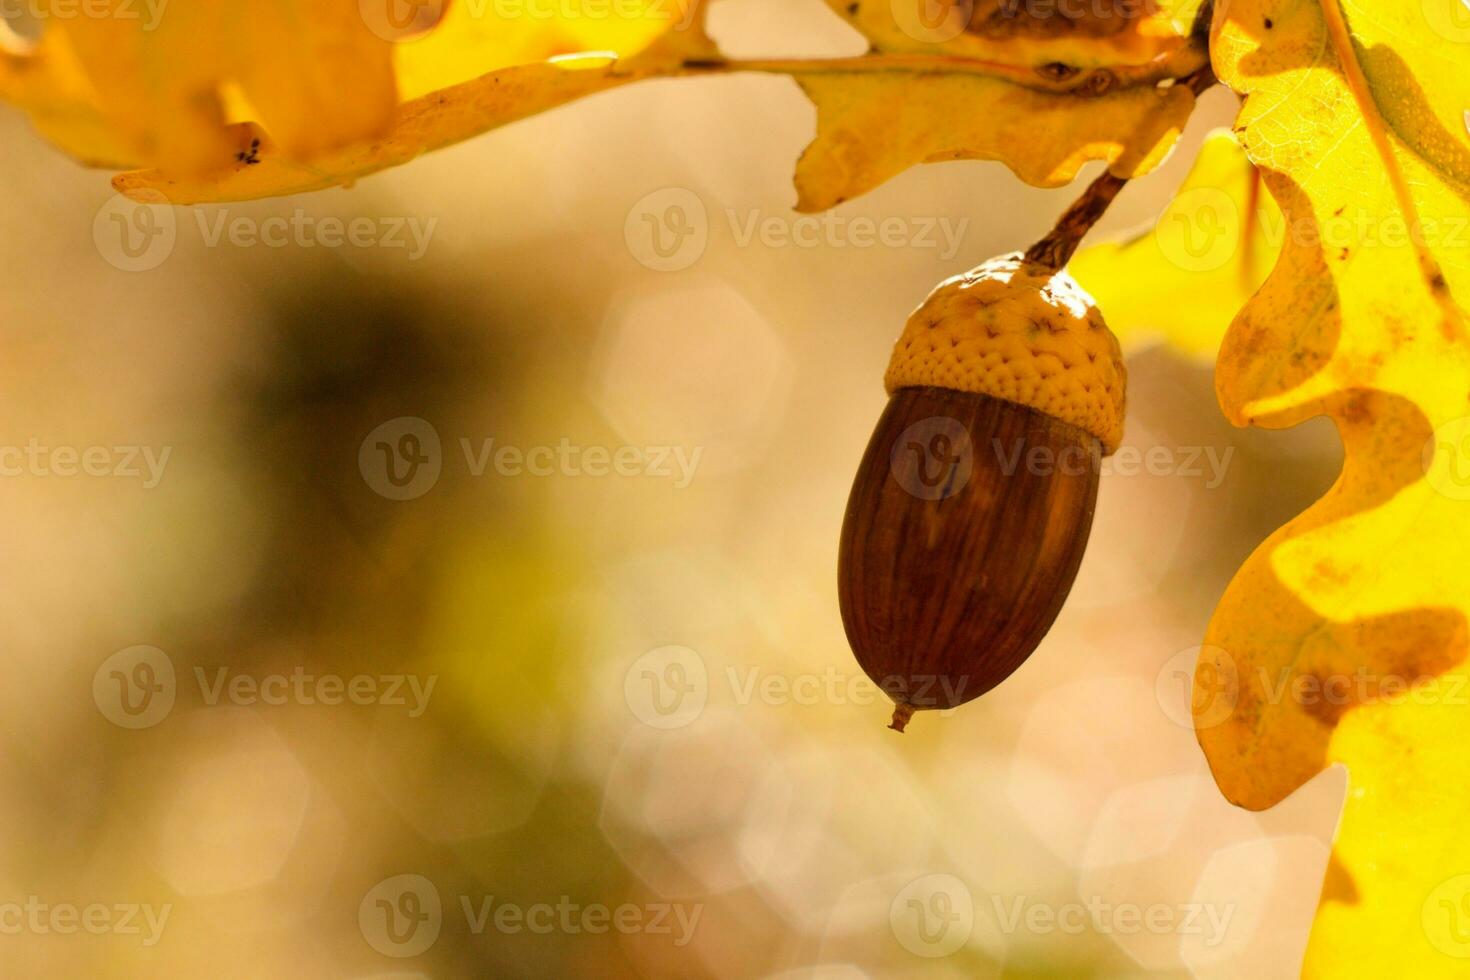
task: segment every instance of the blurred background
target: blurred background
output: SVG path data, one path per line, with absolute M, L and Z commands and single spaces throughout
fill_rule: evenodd
M 1215 600 L 1249 550 L 1331 484 L 1340 455 L 1329 425 L 1270 434 L 1232 430 L 1218 413 L 1209 363 L 1131 341 L 1128 445 L 1160 465 L 1105 474 L 1091 544 L 1071 599 L 1044 645 L 1007 684 L 954 714 L 921 714 L 903 737 L 845 646 L 835 590 L 836 539 L 852 474 L 885 400 L 880 377 L 905 316 L 939 280 L 1038 238 L 1083 185 L 1051 192 L 1024 187 L 997 163 L 921 166 L 824 218 L 796 220 L 790 168 L 813 131 L 814 111 L 788 79 L 747 76 L 643 84 L 572 105 L 339 191 L 141 219 L 113 197 L 105 174 L 81 170 L 45 146 L 11 110 L 0 116 L 9 153 L 1 255 L 10 272 L 0 427 L 0 531 L 10 570 L 0 602 L 9 675 L 0 695 L 0 960 L 7 975 L 125 977 L 1285 977 L 1296 976 L 1343 794 L 1341 773 L 1327 772 L 1273 812 L 1232 809 L 1214 788 L 1188 722 L 1188 677 Z M 731 54 L 855 54 L 863 45 L 817 2 L 723 0 L 712 27 Z M 1230 120 L 1233 98 L 1212 92 L 1169 164 L 1123 193 L 1097 238 L 1147 226 L 1170 199 L 1206 130 Z

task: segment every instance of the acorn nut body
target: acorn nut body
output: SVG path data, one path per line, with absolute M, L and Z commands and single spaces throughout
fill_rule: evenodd
M 1118 346 L 1092 301 L 1068 275 L 1014 256 L 1002 256 L 941 284 L 911 316 L 896 346 L 885 382 L 891 397 L 862 460 L 847 507 L 839 552 L 839 592 L 845 631 L 862 668 L 896 703 L 892 727 L 901 732 L 915 710 L 954 708 L 993 688 L 1025 662 L 1052 625 L 1073 583 L 1090 531 L 1102 460 L 1121 441 L 1126 377 Z

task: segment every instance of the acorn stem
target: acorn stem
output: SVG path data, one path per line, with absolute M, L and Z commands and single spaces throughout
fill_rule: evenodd
M 1123 187 L 1129 182 L 1129 178 L 1118 177 L 1105 170 L 1060 217 L 1051 232 L 1031 246 L 1025 253 L 1026 260 L 1056 271 L 1063 269 L 1093 226 L 1100 220 Z M 1218 82 L 1208 65 L 1177 82 L 1188 88 L 1197 96 Z
M 901 702 L 896 705 L 889 728 L 900 733 L 904 732 L 909 721 L 915 712 L 915 708 L 912 704 Z
M 1127 178 L 1119 177 L 1104 171 L 1064 213 L 1050 232 L 1026 251 L 1025 260 L 1056 271 L 1064 268 L 1088 232 L 1103 215 L 1117 195 L 1128 182 Z

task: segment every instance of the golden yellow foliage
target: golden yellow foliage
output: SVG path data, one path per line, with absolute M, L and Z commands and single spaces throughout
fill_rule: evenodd
M 1215 71 L 1245 99 L 1233 138 L 1211 138 L 1183 191 L 1153 231 L 1129 243 L 1088 250 L 1072 266 L 1125 337 L 1156 330 L 1192 352 L 1219 351 L 1218 394 L 1236 424 L 1281 428 L 1324 413 L 1335 421 L 1347 451 L 1343 474 L 1322 500 L 1263 543 L 1237 574 L 1214 615 L 1195 678 L 1196 728 L 1218 783 L 1232 801 L 1255 810 L 1276 804 L 1329 764 L 1345 763 L 1352 785 L 1305 968 L 1308 976 L 1454 976 L 1470 958 L 1470 850 L 1458 824 L 1467 816 L 1470 572 L 1461 555 L 1470 527 L 1470 341 L 1463 304 L 1470 293 L 1470 86 L 1463 28 L 1429 0 L 1220 0 L 1211 33 Z M 1075 17 L 1037 14 L 1028 0 L 826 0 L 873 44 L 868 55 L 828 61 L 723 59 L 705 33 L 699 4 L 645 0 L 636 16 L 596 16 L 573 0 L 561 19 L 514 18 L 462 4 L 426 4 L 424 21 L 376 23 L 366 2 L 201 0 L 172 7 L 156 24 L 122 12 L 127 0 L 92 0 L 107 16 L 50 19 L 33 51 L 0 51 L 0 97 L 24 109 L 45 136 L 87 164 L 140 168 L 115 179 L 128 195 L 183 204 L 255 198 L 335 187 L 563 103 L 647 78 L 745 71 L 790 75 L 817 107 L 817 135 L 796 168 L 799 210 L 830 209 L 924 161 L 996 159 L 1036 186 L 1066 184 L 1092 159 L 1124 178 L 1152 170 L 1175 143 L 1196 100 L 1185 79 L 1206 62 L 1195 23 L 1202 0 L 1101 1 Z M 1057 325 L 1056 338 L 1020 336 L 1039 322 L 1027 312 L 966 307 L 969 283 L 949 284 L 930 300 L 964 309 L 920 309 L 901 343 L 889 384 L 971 385 L 1069 419 L 1116 445 L 1121 418 L 1121 367 L 1085 312 Z M 953 374 L 959 357 L 924 348 L 921 338 L 936 330 L 974 366 L 998 351 L 1000 363 L 977 379 Z M 1032 372 L 1039 352 L 1063 361 L 1060 379 Z
M 390 43 L 368 30 L 355 4 L 309 0 L 266 0 L 246 5 L 226 0 L 211 0 L 146 9 L 130 0 L 93 0 L 85 16 L 47 17 L 35 52 L 0 57 L 0 94 L 29 111 L 44 134 L 83 160 L 119 164 L 167 164 L 184 173 L 217 166 L 230 153 L 226 119 L 226 90 L 232 90 L 252 106 L 257 120 L 286 151 L 303 158 L 350 140 L 370 138 L 385 131 L 396 101 Z
M 1464 58 L 1413 2 L 1235 0 L 1220 7 L 1214 30 L 1214 60 L 1221 79 L 1246 97 L 1236 130 L 1286 217 L 1287 236 L 1277 268 L 1232 326 L 1220 354 L 1217 383 L 1222 406 L 1236 424 L 1284 427 L 1323 413 L 1334 419 L 1346 448 L 1345 470 L 1324 498 L 1265 542 L 1237 574 L 1213 617 L 1195 681 L 1196 727 L 1216 778 L 1228 798 L 1252 810 L 1272 806 L 1329 764 L 1346 764 L 1350 789 L 1304 970 L 1310 977 L 1463 977 L 1470 952 L 1470 844 L 1462 826 L 1470 810 L 1466 655 L 1470 576 L 1463 549 L 1470 538 L 1470 483 L 1465 468 L 1470 432 L 1470 355 L 1463 303 L 1470 290 L 1465 218 L 1470 211 L 1470 155 L 1464 132 L 1470 85 Z
M 1196 101 L 1188 87 L 1168 85 L 1207 64 L 1205 49 L 1191 29 L 1199 3 L 1186 0 L 1167 12 L 1144 16 L 1140 5 L 1126 1 L 1096 17 L 1098 30 L 1084 30 L 1053 8 L 1045 15 L 1004 16 L 994 3 L 935 4 L 930 0 L 854 3 L 829 0 L 827 4 L 867 36 L 875 53 L 842 65 L 816 65 L 793 74 L 818 108 L 818 135 L 797 166 L 798 211 L 820 212 L 862 194 L 916 164 L 961 159 L 1000 160 L 1028 184 L 1049 187 L 1071 182 L 1084 162 L 1102 159 L 1118 177 L 1135 177 L 1155 168 L 1174 145 Z
M 234 125 L 229 133 L 235 152 L 228 165 L 202 173 L 166 168 L 121 174 L 113 181 L 118 190 L 142 200 L 189 204 L 249 199 L 312 191 L 337 186 L 585 96 L 651 77 L 675 73 L 686 60 L 712 53 L 701 18 L 692 13 L 676 18 L 673 5 L 645 0 L 646 17 L 634 19 L 600 17 L 574 21 L 500 19 L 487 27 L 485 18 L 449 12 L 440 26 L 421 38 L 400 43 L 396 63 L 404 92 L 417 95 L 397 107 L 386 130 L 374 138 L 351 141 L 306 159 L 279 152 L 269 132 L 249 122 Z M 475 65 L 488 65 L 495 69 L 478 75 Z
M 1104 243 L 1081 250 L 1069 263 L 1069 270 L 1105 311 L 1110 325 L 1125 347 L 1161 337 L 1186 354 L 1213 359 L 1233 318 L 1265 280 L 1279 252 L 1285 229 L 1279 208 L 1262 187 L 1257 173 L 1232 133 L 1221 131 L 1206 138 L 1191 172 L 1154 227 L 1126 241 Z
M 349 183 L 375 155 L 374 170 L 629 79 L 653 64 L 637 65 L 637 56 L 661 48 L 661 70 L 709 52 L 698 12 L 687 6 L 648 0 L 610 15 L 608 6 L 569 2 L 561 19 L 497 14 L 494 5 L 428 4 L 417 9 L 443 11 L 421 34 L 396 35 L 369 15 L 378 4 L 282 0 L 247 5 L 231 0 L 161 6 L 154 23 L 133 0 L 95 0 L 110 5 L 108 16 L 49 18 L 33 51 L 0 51 L 0 96 L 26 110 L 41 133 L 85 163 L 113 168 L 147 165 L 158 173 L 123 181 L 124 187 L 179 187 L 176 203 L 229 199 L 225 184 L 250 197 Z M 631 57 L 631 63 L 615 67 L 607 56 L 563 68 L 598 67 L 604 79 L 545 67 L 583 51 Z M 243 176 L 242 169 L 265 166 L 261 173 Z
M 580 54 L 609 53 L 626 58 L 636 56 L 667 35 L 683 56 L 712 52 L 704 38 L 700 13 L 694 0 L 644 0 L 612 6 L 604 0 L 558 0 L 563 15 L 555 18 L 500 14 L 496 4 L 448 3 L 441 22 L 422 36 L 397 44 L 393 52 L 401 101 L 408 102 L 507 68 L 531 65 Z
M 1155 167 L 1174 144 L 1195 100 L 1190 89 L 1169 84 L 1201 68 L 1207 60 L 1194 26 L 1199 0 L 1183 0 L 1146 15 L 1111 15 L 1084 29 L 1063 17 L 1031 17 L 1023 31 L 986 29 L 940 45 L 908 33 L 891 11 L 874 19 L 866 6 L 838 11 L 874 32 L 875 52 L 860 58 L 726 61 L 703 32 L 704 8 L 695 0 L 642 0 L 631 8 L 574 0 L 555 19 L 455 3 L 424 3 L 408 25 L 378 14 L 377 0 L 351 4 L 303 4 L 301 0 L 271 0 L 263 8 L 213 0 L 150 25 L 122 17 L 51 23 L 34 52 L 0 56 L 0 96 L 25 108 L 43 133 L 82 161 L 101 166 L 149 166 L 117 179 L 118 188 L 141 199 L 189 204 L 298 193 L 342 184 L 571 100 L 644 78 L 751 70 L 791 75 L 818 106 L 818 135 L 798 166 L 799 210 L 824 211 L 919 163 L 959 159 L 1001 159 L 1028 183 L 1052 187 L 1070 181 L 1087 160 L 1105 159 L 1118 176 L 1135 176 Z
M 1002 160 L 1025 182 L 1049 188 L 1071 182 L 1085 162 L 1104 158 L 1116 175 L 1130 177 L 1152 170 L 1175 144 L 1196 102 L 1187 86 L 1122 88 L 1097 97 L 1042 91 L 994 77 L 969 73 L 902 70 L 878 73 L 830 72 L 798 74 L 799 82 L 818 107 L 818 137 L 802 156 L 796 175 L 800 212 L 821 212 L 869 190 L 914 165 L 958 159 Z
M 249 158 L 199 176 L 157 170 L 122 173 L 113 179 L 116 189 L 140 200 L 184 204 L 234 201 L 313 191 L 336 186 L 409 161 L 429 151 L 451 145 L 497 127 L 542 112 L 572 100 L 636 80 L 642 76 L 620 73 L 610 58 L 595 56 L 586 59 L 511 67 L 404 104 L 395 112 L 390 130 L 378 140 L 351 143 L 303 162 L 275 151 L 267 133 L 248 123 L 232 127 L 236 148 L 243 153 L 259 139 Z
M 1201 743 L 1225 796 L 1251 810 L 1272 807 L 1329 764 L 1346 764 L 1351 787 L 1303 972 L 1309 977 L 1462 976 L 1470 953 L 1470 848 L 1461 832 L 1470 767 L 1461 748 L 1470 734 L 1470 670 L 1466 663 L 1470 576 L 1462 554 L 1470 531 L 1470 354 L 1463 300 L 1470 292 L 1470 155 L 1464 140 L 1470 85 L 1447 28 L 1412 5 L 1388 7 L 1363 0 L 1236 0 L 1218 13 L 1211 43 L 1216 70 L 1245 99 L 1236 129 L 1248 160 L 1222 136 L 1211 137 L 1190 177 L 1155 229 L 1129 243 L 1088 248 L 1070 267 L 1126 340 L 1153 332 L 1194 353 L 1215 350 L 1231 311 L 1243 306 L 1220 347 L 1217 384 L 1223 409 L 1236 424 L 1280 428 L 1323 413 L 1334 419 L 1347 450 L 1343 473 L 1324 499 L 1268 539 L 1242 567 L 1216 610 L 1195 676 L 1195 721 Z M 1279 207 L 1253 196 L 1252 160 Z

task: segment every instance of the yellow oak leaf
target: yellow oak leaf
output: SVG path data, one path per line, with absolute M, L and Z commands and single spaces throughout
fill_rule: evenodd
M 110 169 L 137 166 L 142 162 L 127 135 L 111 125 L 94 96 L 92 88 L 63 35 L 52 31 L 21 55 L 0 45 L 0 98 L 24 109 L 39 132 L 58 147 L 86 165 Z
M 1221 130 L 1206 137 L 1191 172 L 1154 227 L 1123 242 L 1108 242 L 1082 249 L 1070 262 L 1069 270 L 1105 312 L 1109 326 L 1126 347 L 1157 338 L 1192 356 L 1214 359 L 1232 319 L 1265 280 L 1279 252 L 1285 225 L 1279 209 L 1261 186 L 1259 176 L 1233 134 Z
M 1151 85 L 1122 88 L 1095 96 L 1042 91 L 995 77 L 958 71 L 898 70 L 878 72 L 844 71 L 796 74 L 798 81 L 818 108 L 818 136 L 799 161 L 796 177 L 800 212 L 820 212 L 868 191 L 916 164 L 963 159 L 1000 160 L 1029 185 L 1055 187 L 1072 181 L 1084 163 L 1103 158 L 1117 176 L 1134 177 L 1153 169 L 1174 146 L 1193 108 L 1196 96 L 1186 85 L 1161 88 Z
M 703 9 L 692 0 L 636 0 L 636 6 L 610 6 L 599 0 L 582 0 L 587 16 L 496 16 L 491 8 L 451 4 L 442 20 L 425 33 L 396 44 L 394 61 L 404 101 L 396 107 L 385 130 L 370 138 L 350 141 L 306 158 L 281 151 L 268 127 L 258 126 L 248 112 L 226 131 L 232 148 L 221 165 L 202 173 L 167 166 L 120 174 L 113 179 L 115 188 L 139 200 L 183 204 L 222 202 L 308 192 L 341 185 L 577 99 L 644 79 L 682 73 L 687 63 L 703 61 L 717 55 L 704 30 Z
M 127 0 L 90 0 L 82 15 L 54 15 L 42 4 L 41 35 L 31 53 L 6 52 L 0 59 L 0 95 L 32 113 L 41 131 L 84 160 L 169 164 L 182 171 L 196 171 L 217 165 L 229 149 L 224 103 L 231 88 L 248 100 L 280 146 L 301 157 L 351 140 L 369 138 L 385 130 L 396 102 L 390 43 L 369 31 L 355 3 L 316 0 L 261 0 L 248 4 L 217 0 L 172 4 L 148 4 Z
M 666 35 L 686 43 L 679 46 L 683 55 L 714 53 L 703 34 L 703 9 L 697 0 L 624 0 L 616 4 L 603 0 L 557 0 L 558 16 L 528 16 L 524 11 L 538 9 L 528 5 L 509 5 L 515 12 L 497 12 L 497 4 L 449 1 L 442 18 L 430 31 L 395 46 L 394 57 L 401 101 L 407 102 L 502 69 L 541 63 L 552 59 L 597 52 L 627 57 L 638 55 Z M 385 5 L 403 0 L 372 0 Z
M 404 146 L 403 124 L 422 134 L 424 99 L 457 97 L 489 113 L 462 138 L 588 92 L 588 76 L 571 81 L 545 70 L 514 76 L 506 84 L 529 96 L 524 111 L 487 103 L 483 96 L 496 82 L 462 91 L 455 87 L 503 69 L 525 67 L 591 51 L 635 58 L 652 49 L 667 50 L 666 67 L 711 54 L 696 0 L 565 0 L 555 18 L 524 9 L 500 14 L 496 5 L 429 0 L 411 5 L 399 0 L 212 0 L 190 4 L 150 4 L 142 0 L 89 0 L 89 16 L 41 18 L 42 34 L 28 51 L 0 47 L 0 97 L 24 109 L 42 134 L 85 163 L 117 169 L 147 165 L 186 185 L 231 176 L 236 166 L 253 166 L 267 156 L 292 172 L 329 177 L 332 163 L 360 159 L 377 140 Z M 621 66 L 607 70 L 609 88 L 638 67 Z M 549 90 L 532 92 L 528 78 L 548 79 Z M 349 182 L 355 174 L 346 172 L 321 186 Z M 401 7 L 425 21 L 396 19 Z M 269 183 L 258 176 L 242 183 L 255 188 Z M 447 142 L 433 137 L 418 152 Z
M 440 41 L 431 41 L 437 34 L 403 44 L 398 64 L 413 91 L 428 90 L 397 107 L 386 131 L 376 138 L 352 142 L 304 160 L 278 151 L 269 131 L 245 121 L 230 129 L 235 151 L 227 165 L 202 174 L 163 168 L 119 174 L 113 181 L 118 190 L 139 200 L 183 204 L 222 202 L 308 192 L 345 184 L 507 124 L 593 94 L 641 80 L 680 73 L 686 63 L 709 57 L 713 52 L 698 10 L 684 11 L 660 0 L 639 0 L 650 13 L 648 18 L 596 18 L 583 23 L 541 19 L 490 39 L 481 36 L 483 25 L 476 20 L 446 19 Z M 507 66 L 443 87 L 439 86 L 471 71 L 466 61 L 439 54 L 450 50 L 475 51 L 486 64 Z M 580 54 L 560 53 L 534 60 L 569 47 L 590 49 Z
M 1470 148 L 1463 115 L 1470 104 L 1467 48 L 1426 14 L 1432 4 L 1344 0 L 1231 0 L 1216 11 L 1212 47 L 1216 71 L 1244 100 L 1236 131 L 1285 215 L 1287 232 L 1278 266 L 1230 329 L 1220 354 L 1216 381 L 1223 409 L 1236 424 L 1281 428 L 1324 413 L 1334 420 L 1345 446 L 1345 468 L 1325 497 L 1262 544 L 1233 579 L 1212 620 L 1197 668 L 1194 693 L 1197 733 L 1221 790 L 1234 802 L 1254 810 L 1273 806 L 1329 764 L 1346 764 L 1350 787 L 1303 971 L 1308 977 L 1465 977 L 1470 949 L 1470 840 L 1463 831 L 1470 809 L 1470 676 L 1467 613 L 1470 609 L 1470 341 L 1463 304 L 1470 295 Z
M 205 174 L 169 167 L 119 176 L 116 185 L 137 198 L 187 204 L 296 193 L 342 184 L 585 95 L 646 78 L 748 71 L 791 75 L 818 105 L 818 136 L 797 166 L 798 210 L 820 211 L 859 195 L 917 163 L 958 159 L 999 159 L 1030 183 L 1052 187 L 1069 182 L 1087 160 L 1106 159 L 1115 173 L 1133 177 L 1156 166 L 1174 144 L 1195 101 L 1191 87 L 1170 83 L 1205 66 L 1204 45 L 1187 18 L 1145 19 L 1154 59 L 1110 68 L 1094 49 L 1085 69 L 1051 62 L 1039 67 L 1026 60 L 1037 52 L 1022 42 L 1012 63 L 946 53 L 882 53 L 846 59 L 725 61 L 703 31 L 703 9 L 689 0 L 677 5 L 648 0 L 644 17 L 541 19 L 532 24 L 511 20 L 488 32 L 486 22 L 450 8 L 442 21 L 422 36 L 398 45 L 395 63 L 406 101 L 397 108 L 385 133 L 309 156 L 280 152 L 269 126 L 259 128 L 248 114 L 239 115 L 227 164 Z M 1115 44 L 1140 26 L 1129 22 L 1107 43 Z M 618 59 L 589 56 L 592 49 L 619 54 Z
M 915 164 L 962 159 L 1000 160 L 1026 183 L 1049 188 L 1071 182 L 1084 162 L 1106 160 L 1115 176 L 1136 177 L 1156 167 L 1173 147 L 1194 105 L 1194 91 L 1171 83 L 1201 69 L 1208 61 L 1196 22 L 1200 0 L 1148 5 L 1132 0 L 1103 0 L 1071 17 L 1051 0 L 827 0 L 829 6 L 871 40 L 874 52 L 843 70 L 792 73 L 818 108 L 818 134 L 797 165 L 798 211 L 823 211 L 871 189 Z
M 135 171 L 117 175 L 112 182 L 120 192 L 142 201 L 188 204 L 235 201 L 314 191 L 336 186 L 411 160 L 419 156 L 573 100 L 637 80 L 644 75 L 617 71 L 617 62 L 601 55 L 582 59 L 511 67 L 409 102 L 398 108 L 389 132 L 378 140 L 351 144 L 301 163 L 274 151 L 267 134 L 247 124 L 235 128 L 234 137 L 242 152 L 251 147 L 251 159 L 199 176 L 175 175 L 162 171 Z
M 826 0 L 829 7 L 867 37 L 877 51 L 942 54 L 1011 66 L 1044 79 L 1068 78 L 1096 69 L 1125 74 L 1155 73 L 1155 77 L 1180 77 L 1197 67 L 1198 50 L 1189 43 L 1204 0 L 1098 0 L 1069 4 L 1051 0 Z

